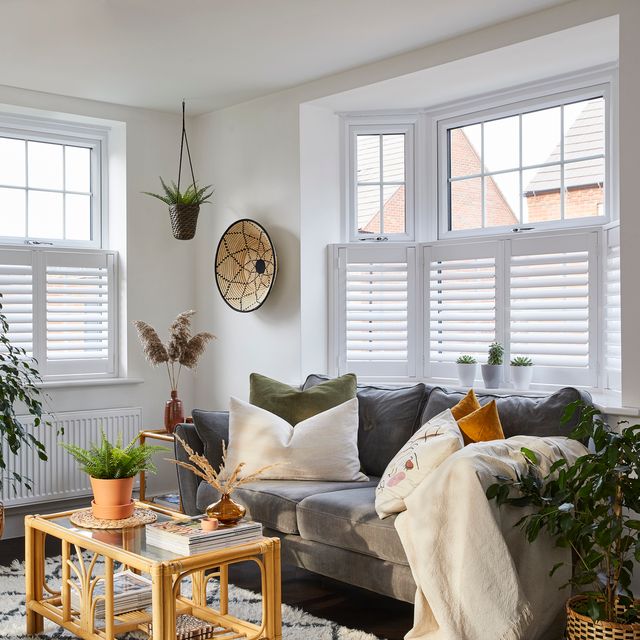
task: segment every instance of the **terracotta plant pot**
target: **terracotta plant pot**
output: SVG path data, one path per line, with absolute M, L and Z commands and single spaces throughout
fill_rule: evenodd
M 208 517 L 201 520 L 201 527 L 203 531 L 207 531 L 208 532 L 216 530 L 219 526 L 219 522 L 217 518 Z
M 206 513 L 209 518 L 217 518 L 223 525 L 234 524 L 241 520 L 245 516 L 246 512 L 245 507 L 233 501 L 228 494 L 223 494 L 219 501 L 206 508 Z
M 90 477 L 94 498 L 92 502 L 92 508 L 93 514 L 96 518 L 110 520 L 115 520 L 127 518 L 132 515 L 134 508 L 132 496 L 134 477 L 117 479 L 99 479 Z
M 177 397 L 177 390 L 171 390 L 171 399 L 166 402 L 164 417 L 164 426 L 167 433 L 173 433 L 177 425 L 185 421 L 183 402 Z

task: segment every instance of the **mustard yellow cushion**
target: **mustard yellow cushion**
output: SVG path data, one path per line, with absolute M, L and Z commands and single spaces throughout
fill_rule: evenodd
M 477 398 L 473 389 L 470 389 L 466 395 L 451 409 L 452 414 L 456 421 L 457 421 L 481 408 L 481 406 Z
M 486 405 L 458 420 L 458 427 L 462 433 L 465 445 L 476 442 L 486 441 L 500 439 L 504 439 L 504 435 L 499 416 L 495 400 L 493 400 Z

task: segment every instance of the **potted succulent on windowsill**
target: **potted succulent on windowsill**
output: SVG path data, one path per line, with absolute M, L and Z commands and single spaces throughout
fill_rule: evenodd
M 81 467 L 90 477 L 94 498 L 92 505 L 93 516 L 100 519 L 113 520 L 127 518 L 133 513 L 134 507 L 132 496 L 133 483 L 136 475 L 142 471 L 154 473 L 156 469 L 151 457 L 158 451 L 165 451 L 165 447 L 139 445 L 137 435 L 126 447 L 122 447 L 122 436 L 119 435 L 115 445 L 110 443 L 102 429 L 100 443 L 91 445 L 88 450 L 72 443 L 61 443 L 64 449 L 79 463 Z
M 511 380 L 517 390 L 528 390 L 532 381 L 533 369 L 533 363 L 530 357 L 524 356 L 517 356 L 510 360 Z
M 461 355 L 457 358 L 456 362 L 459 380 L 461 385 L 465 387 L 472 387 L 475 379 L 477 367 L 477 361 L 472 355 Z
M 481 370 L 485 388 L 490 389 L 500 388 L 502 381 L 502 376 L 504 349 L 500 343 L 494 342 L 489 346 L 487 363 L 481 365 Z
M 160 194 L 149 192 L 142 192 L 156 198 L 169 205 L 170 218 L 172 229 L 175 238 L 181 240 L 191 240 L 195 235 L 198 217 L 201 205 L 209 202 L 213 192 L 212 186 L 199 187 L 195 181 L 185 190 L 181 191 L 179 185 L 172 181 L 168 186 L 160 176 L 164 194 Z
M 536 454 L 523 447 L 522 453 L 527 461 L 528 474 L 515 480 L 498 477 L 499 482 L 487 488 L 487 498 L 496 499 L 499 504 L 528 508 L 528 513 L 518 523 L 530 543 L 543 531 L 554 537 L 558 546 L 571 548 L 575 559 L 572 576 L 568 583 L 581 593 L 568 599 L 567 606 L 567 640 L 598 640 L 602 639 L 637 640 L 640 636 L 640 601 L 634 599 L 630 586 L 636 560 L 640 559 L 640 515 L 640 425 L 626 426 L 621 422 L 615 430 L 605 423 L 597 409 L 578 401 L 568 405 L 563 421 L 569 421 L 577 410 L 581 412 L 579 422 L 569 438 L 593 442 L 593 452 L 580 457 L 572 464 L 561 458 L 551 466 L 549 475 L 541 477 Z

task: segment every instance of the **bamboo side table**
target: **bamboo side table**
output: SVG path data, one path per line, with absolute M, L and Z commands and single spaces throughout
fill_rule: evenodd
M 42 633 L 45 617 L 84 640 L 113 640 L 116 635 L 133 631 L 144 631 L 154 640 L 176 640 L 176 615 L 189 614 L 215 626 L 214 638 L 254 640 L 282 640 L 281 615 L 280 542 L 277 538 L 262 538 L 254 542 L 189 556 L 182 556 L 146 544 L 145 527 L 123 530 L 122 542 L 104 542 L 97 534 L 104 532 L 76 528 L 68 519 L 70 512 L 41 516 L 25 516 L 26 631 L 28 635 Z M 256 562 L 260 570 L 262 589 L 262 620 L 258 625 L 229 614 L 228 565 L 248 561 Z M 126 568 L 150 575 L 152 583 L 152 610 L 140 610 L 114 615 L 114 571 Z M 47 535 L 60 539 L 62 546 L 62 583 L 59 591 L 53 588 L 46 582 L 44 544 Z M 219 581 L 219 610 L 206 605 L 206 585 L 212 578 Z M 175 512 L 152 506 L 160 521 L 179 518 Z M 104 620 L 97 621 L 95 614 L 96 601 L 104 598 L 105 610 Z M 181 594 L 181 586 L 184 579 L 191 579 L 192 594 L 189 598 Z M 79 611 L 71 604 L 71 589 L 75 589 L 80 597 Z M 98 581 L 104 581 L 104 595 L 93 595 Z
M 169 443 L 173 446 L 175 439 L 173 434 L 169 434 L 164 430 L 144 430 L 139 433 L 139 441 L 141 445 L 144 444 L 147 439 L 151 439 Z M 155 504 L 153 501 L 146 498 L 146 475 L 143 469 L 139 474 L 139 502 L 149 506 Z M 181 497 L 180 498 L 178 513 L 183 513 Z

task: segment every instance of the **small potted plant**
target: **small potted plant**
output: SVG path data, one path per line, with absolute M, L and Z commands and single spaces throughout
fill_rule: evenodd
M 213 192 L 211 184 L 200 188 L 195 181 L 183 191 L 172 180 L 169 186 L 160 178 L 164 193 L 160 194 L 149 192 L 142 192 L 162 201 L 169 206 L 171 224 L 174 237 L 180 240 L 191 240 L 195 235 L 198 217 L 201 205 L 209 202 Z
M 481 365 L 481 370 L 485 388 L 490 389 L 500 388 L 502 381 L 502 375 L 504 348 L 500 343 L 494 342 L 489 346 L 487 363 Z
M 604 639 L 637 640 L 640 636 L 640 601 L 635 600 L 630 588 L 635 559 L 640 558 L 640 520 L 637 513 L 640 509 L 640 425 L 628 426 L 621 422 L 615 430 L 605 423 L 598 410 L 577 400 L 567 407 L 563 421 L 570 421 L 576 411 L 581 411 L 579 422 L 569 437 L 593 443 L 592 451 L 578 458 L 571 465 L 562 457 L 551 466 L 549 475 L 542 478 L 536 454 L 525 447 L 521 451 L 527 462 L 527 473 L 514 479 L 498 477 L 499 482 L 487 488 L 487 498 L 497 500 L 498 504 L 527 508 L 527 513 L 518 523 L 530 543 L 543 531 L 555 538 L 557 546 L 572 548 L 575 559 L 572 576 L 568 583 L 581 593 L 570 598 L 566 603 L 568 640 L 597 640 Z
M 461 385 L 465 387 L 472 387 L 475 379 L 477 367 L 477 361 L 472 355 L 460 355 L 456 361 L 459 380 Z
M 533 369 L 533 363 L 530 357 L 524 356 L 517 356 L 510 360 L 511 379 L 516 389 L 523 390 L 528 390 L 532 381 Z
M 102 429 L 100 443 L 91 445 L 88 450 L 72 443 L 61 443 L 64 449 L 79 463 L 81 467 L 90 477 L 94 498 L 92 502 L 93 515 L 98 519 L 113 520 L 127 518 L 133 513 L 134 505 L 132 498 L 133 481 L 140 471 L 155 472 L 155 466 L 152 461 L 152 456 L 159 451 L 165 451 L 165 447 L 139 445 L 137 435 L 126 447 L 122 447 L 122 435 L 118 436 L 116 444 L 111 444 Z

